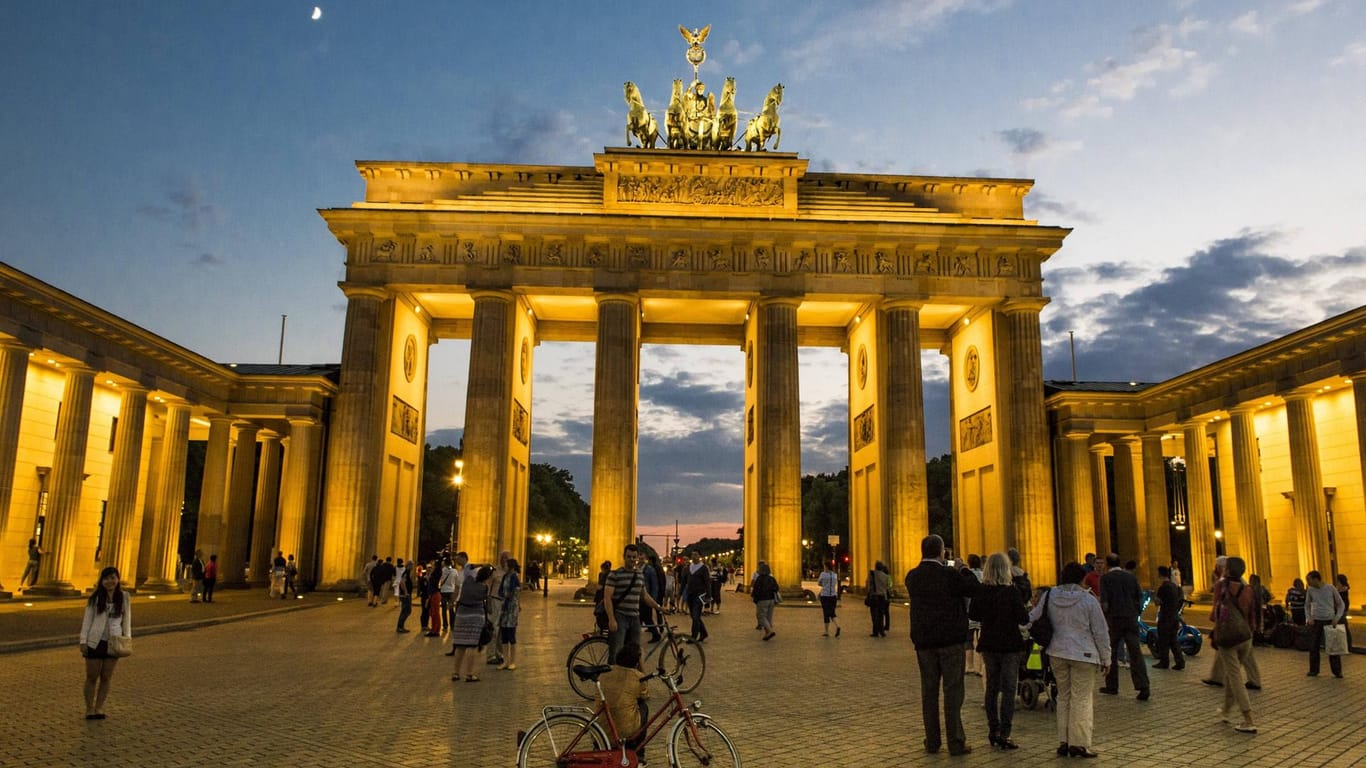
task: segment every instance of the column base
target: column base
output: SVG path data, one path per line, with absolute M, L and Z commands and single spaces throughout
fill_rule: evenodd
M 0 587 L 0 600 L 8 600 L 13 598 L 13 594 L 2 587 Z
M 138 585 L 137 589 L 148 594 L 161 594 L 178 593 L 182 591 L 180 584 L 164 579 L 155 578 L 157 579 L 149 579 Z
M 51 582 L 32 586 L 25 589 L 24 596 L 58 597 L 75 597 L 83 595 L 82 591 L 77 589 L 70 582 Z
M 343 579 L 336 582 L 328 583 L 324 582 L 317 585 L 315 591 L 346 593 L 366 592 L 359 579 Z

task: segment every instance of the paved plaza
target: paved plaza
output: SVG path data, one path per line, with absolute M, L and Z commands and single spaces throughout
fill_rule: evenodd
M 568 603 L 573 587 L 555 584 L 547 601 L 538 594 L 524 597 L 516 672 L 480 665 L 481 683 L 452 683 L 445 641 L 394 632 L 396 607 L 368 608 L 363 600 L 311 594 L 285 609 L 253 592 L 223 592 L 224 611 L 252 616 L 198 627 L 195 610 L 218 606 L 175 606 L 173 616 L 137 597 L 133 618 L 185 630 L 138 634 L 135 655 L 119 663 L 105 721 L 85 722 L 81 697 L 82 665 L 73 642 L 81 611 L 77 600 L 41 605 L 20 620 L 18 601 L 0 606 L 0 650 L 55 628 L 69 643 L 0 655 L 0 683 L 6 716 L 0 719 L 0 765 L 7 766 L 395 766 L 513 766 L 516 732 L 534 722 L 542 704 L 575 702 L 565 677 L 564 656 L 592 619 L 586 608 Z M 963 758 L 922 753 L 918 680 L 903 607 L 894 611 L 891 638 L 869 638 L 866 611 L 856 598 L 845 601 L 843 637 L 822 638 L 820 611 L 787 605 L 776 611 L 777 638 L 760 643 L 749 599 L 728 593 L 721 615 L 708 618 L 707 676 L 694 695 L 735 740 L 746 766 L 786 768 L 864 766 L 1057 764 L 1054 718 L 1046 709 L 1017 711 L 1014 737 L 1023 747 L 1017 752 L 996 752 L 987 743 L 977 678 L 970 677 L 964 716 L 973 753 Z M 1345 679 L 1306 678 L 1307 656 L 1293 651 L 1259 649 L 1265 690 L 1252 694 L 1259 735 L 1243 736 L 1217 720 L 1223 693 L 1198 682 L 1213 658 L 1206 648 L 1184 672 L 1152 670 L 1153 700 L 1140 704 L 1122 675 L 1120 697 L 1096 695 L 1096 750 L 1112 764 L 1230 766 L 1366 766 L 1366 657 L 1348 657 Z M 667 764 L 659 741 L 648 752 L 654 767 Z

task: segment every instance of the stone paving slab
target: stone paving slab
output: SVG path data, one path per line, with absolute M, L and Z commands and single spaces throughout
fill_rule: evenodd
M 0 718 L 0 765 L 7 766 L 436 766 L 512 766 L 516 732 L 533 724 L 542 705 L 576 703 L 566 679 L 564 656 L 592 620 L 585 608 L 565 604 L 573 589 L 554 585 L 550 599 L 528 594 L 523 603 L 517 671 L 504 673 L 480 664 L 481 683 L 451 683 L 445 641 L 394 632 L 395 607 L 367 608 L 363 600 L 329 601 L 317 610 L 284 612 L 184 631 L 139 637 L 136 655 L 119 663 L 105 721 L 84 721 L 81 695 L 82 663 L 73 645 L 13 653 L 0 657 L 0 689 L 8 717 Z M 779 608 L 775 639 L 761 643 L 750 605 L 741 596 L 727 597 L 721 616 L 709 617 L 708 670 L 695 696 L 735 741 L 746 766 L 788 766 L 1055 765 L 1055 722 L 1047 709 L 1017 711 L 1014 736 L 1023 749 L 1005 754 L 987 746 L 977 678 L 970 677 L 964 716 L 974 753 L 960 758 L 922 753 L 918 680 L 903 607 L 893 611 L 892 638 L 869 638 L 866 609 L 855 599 L 845 600 L 843 637 L 822 638 L 819 611 Z M 1243 736 L 1217 720 L 1223 693 L 1198 682 L 1213 658 L 1204 650 L 1184 672 L 1152 670 L 1153 700 L 1137 703 L 1123 674 L 1120 697 L 1096 695 L 1096 741 L 1103 762 L 1140 765 L 1301 766 L 1366 766 L 1366 663 L 1359 655 L 1345 660 L 1346 678 L 1306 678 L 1307 656 L 1293 651 L 1258 649 L 1265 690 L 1252 694 L 1259 735 Z M 666 764 L 662 742 L 650 749 L 651 765 Z

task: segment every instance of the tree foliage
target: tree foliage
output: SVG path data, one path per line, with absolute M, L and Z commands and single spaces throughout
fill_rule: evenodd
M 588 536 L 590 507 L 575 489 L 572 474 L 567 470 L 558 468 L 546 463 L 531 464 L 529 479 L 528 510 L 528 533 L 533 536 L 539 533 L 549 533 L 559 540 L 574 537 L 586 541 Z

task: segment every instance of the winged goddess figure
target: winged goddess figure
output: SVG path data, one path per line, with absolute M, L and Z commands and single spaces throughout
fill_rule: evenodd
M 694 80 L 697 80 L 698 67 L 705 61 L 706 55 L 702 46 L 710 32 L 711 26 L 707 25 L 699 29 L 689 30 L 686 26 L 680 25 L 679 30 L 685 41 L 690 44 L 685 56 L 694 69 Z

